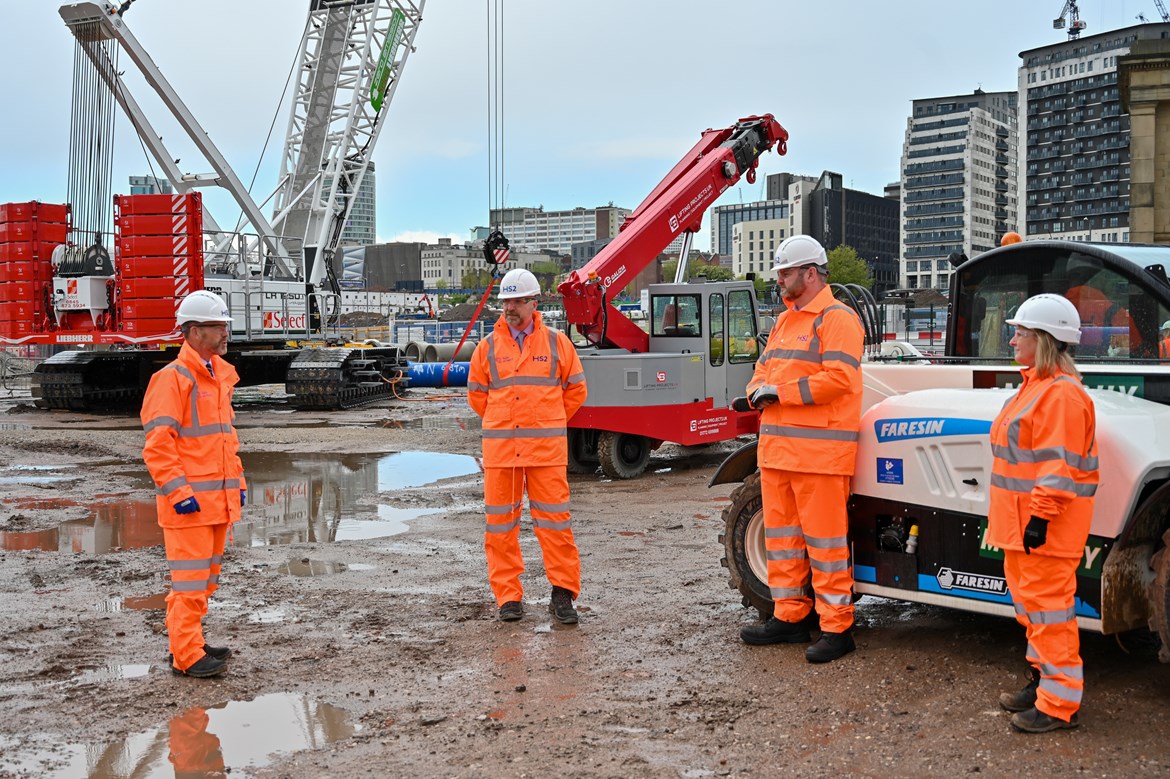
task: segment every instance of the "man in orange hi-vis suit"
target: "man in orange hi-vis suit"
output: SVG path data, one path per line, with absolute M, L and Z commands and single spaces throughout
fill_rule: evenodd
M 201 622 L 207 611 L 209 597 L 217 588 L 229 525 L 238 519 L 246 497 L 246 485 L 238 453 L 239 443 L 233 424 L 232 394 L 239 377 L 231 364 L 224 360 L 232 320 L 225 302 L 212 292 L 201 290 L 190 293 L 180 304 L 176 318 L 185 340 L 177 358 L 151 377 L 140 415 L 146 436 L 143 458 L 157 487 L 156 503 L 159 523 L 162 528 L 171 580 L 166 619 L 174 673 L 201 678 L 223 674 L 231 649 L 206 645 Z
M 549 610 L 560 624 L 576 623 L 579 617 L 571 602 L 580 595 L 580 559 L 572 530 L 567 475 L 567 422 L 585 402 L 587 392 L 583 369 L 573 344 L 566 335 L 545 326 L 536 310 L 540 284 L 530 271 L 516 268 L 502 278 L 499 297 L 505 311 L 490 334 L 475 347 L 467 377 L 469 406 L 482 418 L 486 525 L 485 547 L 490 583 L 502 621 L 520 620 L 523 614 L 521 577 L 524 567 L 518 535 L 523 497 L 527 493 L 535 534 L 541 547 L 545 571 L 553 590 Z
M 1019 692 L 1000 694 L 1000 706 L 1014 713 L 1010 724 L 1018 731 L 1037 733 L 1076 727 L 1084 683 L 1075 608 L 1076 574 L 1082 560 L 1090 529 L 1099 474 L 1094 403 L 1085 390 L 1068 348 L 1081 339 L 1079 311 L 1071 301 L 1057 294 L 1039 294 L 1024 301 L 1008 323 L 1016 328 L 1010 343 L 1021 369 L 1022 383 L 994 420 L 990 436 L 993 458 L 990 491 L 987 543 L 1003 550 L 1005 574 L 1018 620 L 1026 629 L 1030 683 Z
M 848 541 L 847 501 L 855 462 L 862 398 L 861 360 L 864 338 L 860 321 L 852 309 L 836 301 L 827 283 L 828 261 L 824 248 L 811 236 L 797 234 L 777 246 L 774 269 L 787 310 L 779 315 L 747 389 L 750 405 L 762 411 L 758 451 L 762 491 L 769 586 L 774 603 L 773 616 L 762 624 L 742 628 L 741 639 L 748 644 L 807 643 L 811 637 L 806 621 L 815 605 L 804 590 L 811 579 L 822 634 L 817 642 L 806 649 L 806 659 L 814 664 L 832 661 L 854 650 L 852 592 L 853 580 Z

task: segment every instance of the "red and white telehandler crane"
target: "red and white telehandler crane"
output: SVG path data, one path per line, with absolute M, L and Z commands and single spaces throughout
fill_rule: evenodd
M 743 118 L 728 128 L 706 130 L 698 142 L 624 222 L 617 237 L 582 268 L 573 272 L 559 287 L 567 320 L 589 344 L 579 350 L 589 389 L 588 401 L 569 422 L 570 470 L 590 472 L 598 465 L 612 478 L 634 478 L 645 470 L 651 450 L 668 441 L 686 445 L 703 445 L 758 431 L 758 414 L 732 411 L 729 401 L 743 392 L 759 355 L 757 306 L 752 281 L 709 282 L 685 279 L 690 244 L 708 206 L 743 177 L 753 184 L 760 156 L 774 146 L 779 154 L 786 153 L 787 132 L 771 114 Z M 674 283 L 650 284 L 649 332 L 643 330 L 614 305 L 612 300 L 680 234 L 685 236 Z

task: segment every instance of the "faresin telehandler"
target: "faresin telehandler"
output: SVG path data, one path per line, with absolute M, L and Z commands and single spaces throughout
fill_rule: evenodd
M 1003 552 L 986 542 L 992 454 L 989 437 L 991 422 L 1020 381 L 1019 366 L 1012 364 L 1008 320 L 1021 301 L 1040 292 L 1064 294 L 1079 307 L 1083 335 L 1074 355 L 1096 407 L 1100 477 L 1091 529 L 1077 577 L 1076 613 L 1081 628 L 1108 634 L 1148 627 L 1162 638 L 1161 660 L 1170 662 L 1170 413 L 1170 331 L 1169 247 L 1039 240 L 1003 246 L 960 264 L 952 277 L 945 357 L 881 357 L 875 343 L 863 364 L 864 398 L 858 453 L 848 510 L 856 593 L 1013 617 L 1014 613 L 1002 566 Z M 731 586 L 742 592 L 744 603 L 770 616 L 760 485 L 754 441 L 730 455 L 713 476 L 711 485 L 741 482 L 724 513 L 725 531 L 721 536 Z

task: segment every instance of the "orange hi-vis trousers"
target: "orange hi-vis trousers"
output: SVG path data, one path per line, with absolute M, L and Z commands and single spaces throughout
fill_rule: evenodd
M 846 505 L 850 484 L 850 476 L 804 473 L 761 467 L 761 478 L 769 586 L 774 602 L 774 616 L 779 620 L 792 623 L 801 621 L 810 613 L 814 602 L 806 595 L 805 588 L 811 578 L 821 630 L 840 634 L 853 625 L 852 587 L 853 579 L 847 536 L 848 522 Z
M 1040 672 L 1036 706 L 1039 711 L 1067 722 L 1079 710 L 1084 687 L 1082 659 L 1079 654 L 1079 635 L 1075 612 L 1075 578 L 1080 559 L 1004 550 L 1004 566 L 1007 582 L 1015 607 L 1017 621 L 1026 628 L 1027 644 L 1026 660 Z
M 567 589 L 575 599 L 580 592 L 580 559 L 571 526 L 570 497 L 566 468 L 563 464 L 543 467 L 484 468 L 485 502 L 485 548 L 490 584 L 499 607 L 510 601 L 522 601 L 523 593 L 520 577 L 524 567 L 519 540 L 520 520 L 523 498 L 527 492 L 535 534 L 541 548 L 546 575 L 551 585 Z
M 217 589 L 229 525 L 225 522 L 212 525 L 199 525 L 182 528 L 163 527 L 164 541 L 171 578 L 171 591 L 166 597 L 167 606 L 166 623 L 174 667 L 184 671 L 203 657 L 205 643 L 202 627 L 202 618 L 207 614 L 209 597 Z

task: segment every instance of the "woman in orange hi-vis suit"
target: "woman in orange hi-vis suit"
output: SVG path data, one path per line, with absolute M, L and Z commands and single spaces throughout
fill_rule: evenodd
M 486 525 L 485 546 L 489 577 L 501 621 L 519 620 L 523 615 L 521 576 L 524 566 L 518 537 L 523 496 L 527 492 L 536 537 L 540 543 L 546 575 L 553 589 L 549 609 L 558 623 L 575 624 L 579 618 L 571 602 L 580 594 L 580 561 L 571 526 L 567 464 L 567 422 L 586 400 L 587 391 L 582 365 L 568 336 L 545 326 L 536 310 L 540 287 L 534 275 L 525 269 L 512 269 L 502 278 L 499 296 L 505 311 L 490 334 L 476 346 L 469 366 L 468 403 L 482 419 Z
M 1019 692 L 1001 694 L 1000 705 L 1013 713 L 1010 725 L 1023 732 L 1044 732 L 1076 726 L 1083 690 L 1083 672 L 1075 610 L 1076 574 L 1089 532 L 1098 477 L 1094 405 L 1083 386 L 1067 347 L 1080 341 L 1080 319 L 1075 305 L 1060 295 L 1042 294 L 1027 299 L 1007 323 L 1016 327 L 1011 343 L 1022 374 L 1021 388 L 1005 405 L 992 425 L 991 442 L 994 457 L 990 491 L 988 543 L 1005 551 L 1004 568 L 1018 620 L 1026 629 L 1031 682 Z
M 221 674 L 231 653 L 229 648 L 206 645 L 201 624 L 211 594 L 217 587 L 229 524 L 239 519 L 247 490 L 238 453 L 239 443 L 233 424 L 232 394 L 239 377 L 231 364 L 221 358 L 227 349 L 231 317 L 223 300 L 213 293 L 201 289 L 188 295 L 180 304 L 176 318 L 185 340 L 176 360 L 152 375 L 140 413 L 146 437 L 143 457 L 157 488 L 156 504 L 171 576 L 171 591 L 167 597 L 167 625 L 174 673 L 201 678 Z
M 747 389 L 751 405 L 762 410 L 757 458 L 761 476 L 769 586 L 774 603 L 774 616 L 761 625 L 743 627 L 740 638 L 747 644 L 807 643 L 811 637 L 805 622 L 815 604 L 804 592 L 811 577 L 822 634 L 817 642 L 806 649 L 806 659 L 814 664 L 832 661 L 854 650 L 851 570 L 846 503 L 854 470 L 861 409 L 862 385 L 860 366 L 864 338 L 860 321 L 852 309 L 836 301 L 827 283 L 827 255 L 818 241 L 804 234 L 787 238 L 777 249 L 774 268 L 787 310 L 779 315 Z

